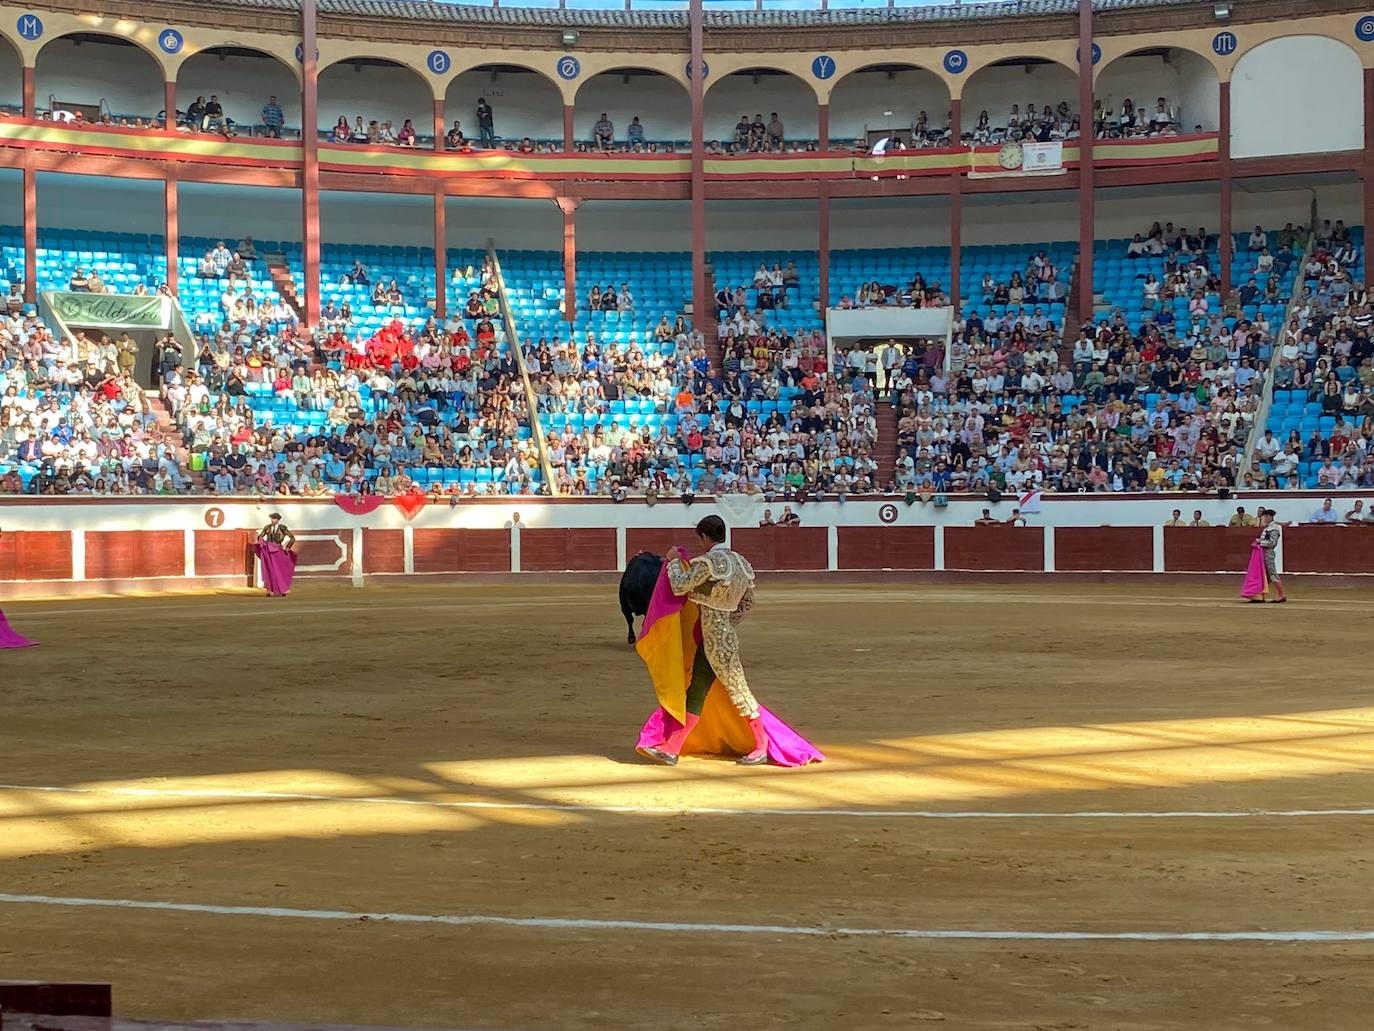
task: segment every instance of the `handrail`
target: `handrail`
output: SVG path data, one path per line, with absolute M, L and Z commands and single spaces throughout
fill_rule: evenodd
M 1313 250 L 1316 234 L 1315 208 L 1314 217 L 1308 233 L 1308 239 L 1303 253 L 1297 260 L 1299 275 L 1295 276 L 1293 293 L 1283 316 L 1282 324 L 1273 339 L 1270 359 L 1261 392 L 1260 404 L 1248 435 L 1241 465 L 1242 473 L 1249 473 L 1253 471 L 1254 452 L 1263 433 L 1272 404 L 1273 388 L 1278 361 L 1279 345 L 1283 331 L 1294 317 L 1300 296 L 1297 288 L 1302 282 L 1302 270 Z
M 503 274 L 493 239 L 488 238 L 487 255 L 492 262 L 497 288 L 498 301 L 505 324 L 508 343 L 512 349 L 525 391 L 529 423 L 536 443 L 540 464 L 550 496 L 559 496 L 556 485 L 541 422 L 537 399 L 528 374 L 518 329 L 509 301 Z

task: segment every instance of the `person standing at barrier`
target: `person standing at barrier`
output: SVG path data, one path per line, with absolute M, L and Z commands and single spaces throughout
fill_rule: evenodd
M 1260 533 L 1252 545 L 1252 557 L 1242 589 L 1242 594 L 1249 603 L 1263 603 L 1270 588 L 1274 590 L 1276 604 L 1288 601 L 1276 564 L 1276 551 L 1281 541 L 1281 525 L 1275 521 L 1276 511 L 1262 507 L 1259 512 Z
M 271 513 L 268 524 L 260 530 L 254 549 L 261 565 L 262 578 L 269 596 L 285 596 L 289 591 L 292 583 L 297 558 L 294 548 L 296 537 L 283 521 L 280 513 Z

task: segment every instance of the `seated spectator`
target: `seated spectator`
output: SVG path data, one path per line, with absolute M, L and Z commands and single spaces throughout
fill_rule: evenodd
M 401 146 L 408 147 L 412 147 L 416 146 L 417 140 L 417 135 L 411 119 L 407 118 L 396 136 L 396 142 Z
M 614 128 L 612 123 L 605 112 L 602 112 L 598 120 L 593 127 L 593 139 L 596 146 L 603 151 L 610 151 L 614 145 Z
M 355 285 L 367 286 L 371 284 L 368 271 L 359 259 L 355 259 L 349 272 L 345 274 L 344 280 Z
M 1333 500 L 1330 498 L 1326 498 L 1321 505 L 1314 513 L 1310 521 L 1313 523 L 1318 523 L 1333 524 L 1338 522 L 1338 514 L 1333 506 Z
M 637 148 L 642 147 L 644 140 L 644 130 L 642 125 L 638 116 L 634 116 L 626 131 L 627 143 L 633 148 Z
M 196 131 L 202 131 L 206 105 L 205 96 L 196 96 L 192 104 L 187 107 L 185 114 L 185 124 L 187 128 Z
M 454 120 L 452 125 L 445 136 L 445 145 L 447 149 L 454 150 L 462 149 L 467 140 L 461 130 L 461 125 L 459 120 Z
M 202 132 L 219 131 L 227 135 L 233 135 L 217 95 L 211 95 L 209 101 L 205 102 L 199 127 Z

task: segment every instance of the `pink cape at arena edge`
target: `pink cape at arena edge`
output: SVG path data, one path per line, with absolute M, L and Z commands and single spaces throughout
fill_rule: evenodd
M 38 643 L 19 634 L 11 628 L 3 612 L 0 610 L 0 649 L 12 649 L 36 646 Z
M 297 560 L 296 554 L 274 543 L 261 541 L 254 545 L 254 550 L 260 561 L 263 583 L 270 594 L 285 595 L 291 588 Z
M 1257 539 L 1252 544 L 1252 553 L 1240 593 L 1245 598 L 1253 598 L 1263 595 L 1267 589 L 1268 583 L 1265 570 L 1263 549 Z

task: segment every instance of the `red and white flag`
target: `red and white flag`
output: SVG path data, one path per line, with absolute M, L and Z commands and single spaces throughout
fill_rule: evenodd
M 1020 495 L 1019 500 L 1019 507 L 1022 514 L 1038 514 L 1041 510 L 1042 490 L 1031 490 Z

